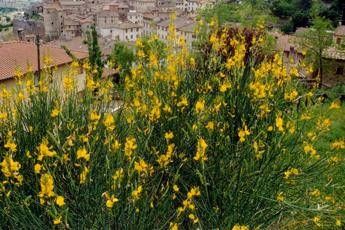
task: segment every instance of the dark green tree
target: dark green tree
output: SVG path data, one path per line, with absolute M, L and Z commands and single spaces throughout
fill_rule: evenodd
M 130 73 L 132 65 L 135 60 L 135 55 L 133 49 L 132 49 L 125 44 L 120 42 L 119 42 L 115 44 L 111 54 L 110 58 L 109 58 L 114 67 L 119 69 L 119 74 L 120 76 L 119 83 L 123 83 L 124 82 L 124 78 Z
M 88 47 L 89 57 L 89 62 L 90 66 L 94 73 L 94 76 L 99 80 L 102 76 L 104 66 L 104 62 L 102 59 L 102 55 L 100 47 L 98 41 L 98 37 L 96 29 L 94 25 L 91 27 L 91 31 L 87 31 L 87 38 L 86 43 Z

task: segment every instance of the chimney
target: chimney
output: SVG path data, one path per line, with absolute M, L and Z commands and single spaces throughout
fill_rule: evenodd
M 342 8 L 342 15 L 341 24 L 344 25 L 345 25 L 345 3 L 343 3 Z
M 18 28 L 17 31 L 17 33 L 19 41 L 23 41 L 24 39 L 24 29 L 22 28 Z

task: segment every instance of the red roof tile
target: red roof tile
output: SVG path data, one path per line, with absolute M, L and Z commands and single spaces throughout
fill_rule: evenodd
M 12 78 L 16 70 L 20 69 L 24 74 L 27 70 L 28 65 L 32 66 L 33 71 L 37 71 L 37 52 L 35 43 L 14 41 L 12 42 L 0 43 L 0 81 Z M 52 59 L 52 65 L 57 66 L 69 63 L 73 61 L 66 53 L 64 49 L 57 47 L 42 44 L 41 47 L 41 66 L 43 66 L 44 57 L 48 57 Z M 81 51 L 75 51 L 71 51 L 75 56 L 76 58 L 81 59 L 88 57 L 88 53 Z

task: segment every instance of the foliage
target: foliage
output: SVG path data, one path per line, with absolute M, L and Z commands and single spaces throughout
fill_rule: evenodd
M 321 88 L 323 81 L 324 64 L 323 59 L 327 49 L 331 46 L 333 41 L 332 38 L 332 34 L 330 31 L 332 28 L 331 24 L 329 21 L 319 17 L 317 17 L 313 22 L 312 27 L 301 34 L 298 34 L 299 38 L 298 41 L 301 47 L 307 51 L 307 58 L 313 64 L 315 69 L 318 69 L 319 81 L 319 85 Z
M 123 43 L 116 43 L 114 46 L 112 53 L 110 57 L 110 61 L 115 64 L 115 68 L 118 68 L 122 79 L 127 75 L 129 74 L 133 63 L 135 58 L 133 50 L 127 46 Z
M 213 6 L 209 8 L 205 8 L 200 14 L 203 19 L 207 21 L 210 21 L 215 18 L 221 26 L 222 25 L 228 23 L 239 23 L 247 27 L 255 27 L 259 23 L 266 22 L 264 23 L 270 22 L 274 22 L 275 20 L 271 15 L 269 8 L 265 2 L 261 0 L 259 1 L 244 1 L 240 3 L 236 2 L 220 2 Z
M 265 33 L 260 29 L 232 29 L 214 24 L 209 25 L 211 32 L 198 53 L 190 53 L 186 47 L 185 41 L 176 36 L 173 25 L 170 26 L 167 44 L 163 46 L 156 37 L 137 41 L 135 62 L 121 92 L 123 105 L 116 113 L 109 111 L 114 87 L 110 81 L 97 78 L 89 63 L 80 64 L 73 62 L 69 74 L 63 80 L 63 94 L 43 78 L 38 88 L 33 87 L 32 75 L 25 77 L 18 73 L 18 85 L 23 91 L 10 92 L 4 88 L 1 92 L 0 119 L 1 124 L 0 133 L 1 140 L 0 155 L 0 214 L 1 224 L 10 228 L 52 228 L 55 224 L 62 228 L 83 228 L 142 229 L 186 229 L 203 228 L 238 229 L 263 228 L 279 224 L 283 226 L 295 226 L 303 221 L 305 228 L 321 226 L 340 229 L 344 220 L 343 201 L 334 195 L 342 195 L 343 188 L 328 178 L 334 170 L 343 165 L 343 155 L 339 155 L 336 162 L 329 156 L 315 150 L 316 134 L 325 134 L 330 130 L 331 121 L 326 117 L 313 116 L 303 103 L 311 99 L 312 93 L 299 93 L 295 79 L 295 69 L 287 70 L 282 64 L 280 55 L 266 55 L 262 46 L 265 42 Z M 74 77 L 81 66 L 87 73 L 85 93 L 76 93 Z M 330 140 L 339 142 L 336 147 L 343 151 L 344 140 Z M 330 193 L 334 193 L 333 199 L 325 197 Z M 314 192 L 317 187 L 321 193 Z
M 100 79 L 102 76 L 103 71 L 104 63 L 102 59 L 102 55 L 100 47 L 99 48 L 98 37 L 97 32 L 95 27 L 94 24 L 91 28 L 91 29 L 92 30 L 87 32 L 87 37 L 86 44 L 88 45 L 89 57 L 89 62 L 92 69 L 96 70 L 96 74 L 98 79 Z
M 331 21 L 333 26 L 337 26 L 341 18 L 343 10 L 343 4 L 341 0 L 330 1 L 332 2 L 317 0 L 314 1 L 310 0 L 307 1 L 303 0 L 274 0 L 271 5 L 271 9 L 273 14 L 278 17 L 285 20 L 281 26 L 284 32 L 291 32 L 295 31 L 299 27 L 307 27 L 311 25 L 314 18 L 319 17 L 323 17 Z

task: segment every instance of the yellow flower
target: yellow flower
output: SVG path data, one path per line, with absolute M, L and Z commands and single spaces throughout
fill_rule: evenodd
M 302 114 L 300 119 L 303 120 L 310 120 L 311 118 L 311 117 L 308 113 L 304 113 Z
M 45 197 L 43 196 L 51 197 L 55 195 L 54 191 L 54 181 L 52 176 L 48 173 L 44 174 L 43 174 L 40 179 L 40 184 L 41 190 L 39 194 L 40 197 Z
M 163 110 L 165 113 L 171 113 L 172 111 L 171 107 L 168 105 L 164 105 Z
M 113 175 L 112 178 L 114 181 L 117 181 L 122 179 L 124 175 L 123 168 L 119 168 L 121 169 L 116 170 Z
M 157 121 L 160 117 L 161 116 L 160 107 L 158 106 L 154 106 L 151 111 L 149 115 L 149 120 L 155 122 L 153 121 Z
M 266 93 L 267 87 L 266 85 L 259 82 L 254 82 L 250 83 L 249 87 L 250 89 L 253 93 L 254 99 L 261 99 L 266 97 Z
M 192 199 L 193 197 L 200 196 L 201 194 L 199 187 L 192 187 L 188 193 L 187 192 L 187 197 L 188 199 Z
M 277 196 L 276 195 L 276 200 L 280 202 L 283 202 L 285 199 L 284 193 L 283 192 L 279 192 Z
M 136 139 L 132 137 L 128 137 L 126 138 L 125 147 L 125 156 L 127 156 L 130 160 L 131 158 L 131 157 L 135 149 L 137 148 Z
M 195 109 L 197 113 L 199 113 L 203 111 L 205 106 L 205 101 L 204 100 L 201 100 L 197 101 L 197 102 L 195 106 Z
M 210 131 L 214 130 L 214 122 L 213 121 L 209 121 L 205 127 Z
M 1 168 L 1 170 L 5 177 L 17 177 L 19 174 L 19 172 L 18 172 L 21 167 L 20 163 L 13 160 L 12 156 L 5 156 L 5 157 L 1 163 L 0 162 Z
M 143 173 L 146 174 L 151 173 L 153 170 L 152 166 L 151 166 L 148 164 L 142 159 L 141 158 L 139 162 L 135 161 L 134 164 L 134 168 L 139 174 L 139 175 Z
M 37 163 L 37 164 L 34 165 L 34 172 L 37 174 L 39 174 L 42 168 L 42 165 Z
M 115 125 L 113 124 L 115 124 L 114 117 L 110 114 L 106 114 L 105 118 L 103 122 L 104 126 L 109 130 L 111 131 L 115 129 Z
M 199 221 L 198 218 L 199 217 L 197 217 L 192 213 L 190 213 L 188 217 L 194 224 L 198 222 Z
M 206 149 L 208 145 L 207 144 L 203 138 L 200 138 L 198 141 L 197 145 L 197 149 L 196 154 L 193 159 L 197 161 L 206 161 L 208 159 L 206 155 Z
M 36 158 L 40 161 L 43 160 L 44 157 L 53 157 L 57 154 L 56 153 L 55 151 L 51 151 L 49 147 L 48 148 L 48 143 L 47 139 L 43 139 L 42 143 L 38 146 L 38 158 Z
M 167 149 L 166 153 L 161 155 L 158 157 L 157 161 L 161 167 L 166 167 L 171 161 L 172 156 L 173 156 L 175 145 L 173 144 L 169 144 Z
M 94 111 L 93 110 L 90 114 L 90 120 L 94 122 L 98 121 L 100 119 L 100 115 L 98 114 Z
M 298 169 L 294 168 L 290 168 L 290 169 L 284 172 L 284 178 L 287 179 L 288 179 L 292 176 L 296 176 L 300 174 L 300 171 Z
M 85 148 L 80 148 L 82 149 L 78 149 L 77 152 L 77 159 L 85 159 L 87 161 L 91 160 L 90 159 L 90 155 Z
M 109 196 L 110 195 L 106 195 L 107 200 L 106 201 L 106 207 L 110 209 L 114 206 L 114 204 L 118 202 L 120 200 L 113 195 Z
M 178 230 L 179 228 L 177 223 L 170 222 L 169 226 L 170 230 Z
M 57 196 L 55 200 L 55 202 L 59 207 L 60 205 L 60 207 L 65 205 L 64 197 L 62 196 Z
M 345 149 L 345 140 L 338 140 L 334 141 L 334 142 L 330 144 L 331 149 L 339 150 L 341 149 Z
M 341 227 L 342 225 L 342 221 L 340 219 L 336 218 L 335 224 L 337 227 Z
M 227 91 L 227 90 L 231 88 L 231 84 L 229 82 L 225 82 L 219 86 L 219 91 L 223 93 Z
M 277 118 L 276 116 L 276 120 L 275 123 L 276 121 L 276 126 L 278 129 L 278 131 L 283 132 L 284 130 L 283 124 L 283 120 L 279 115 Z
M 58 217 L 53 220 L 53 224 L 56 225 L 61 224 L 61 218 L 63 217 L 60 216 Z
M 311 144 L 305 143 L 304 146 L 304 151 L 306 154 L 310 154 L 312 157 L 319 158 L 319 154 L 318 156 L 317 152 Z
M 166 132 L 164 136 L 167 141 L 171 140 L 171 138 L 172 140 L 174 136 L 172 131 L 168 131 L 170 132 Z
M 315 197 L 319 197 L 320 195 L 321 194 L 319 189 L 314 189 L 313 191 L 309 192 L 310 195 Z
M 179 188 L 175 183 L 173 186 L 173 189 L 175 193 L 179 192 Z
M 188 106 L 188 101 L 186 97 L 184 95 L 177 104 L 178 107 L 183 107 L 181 108 Z
M 112 145 L 113 150 L 116 151 L 120 149 L 121 145 L 119 141 L 117 140 L 116 139 Z
M 81 172 L 80 176 L 79 180 L 80 178 L 80 184 L 84 184 L 86 182 L 87 176 L 89 172 L 89 169 L 86 167 L 85 166 L 82 172 Z
M 96 88 L 96 84 L 94 80 L 93 80 L 91 76 L 88 76 L 86 80 L 86 88 L 91 91 L 95 89 Z
M 321 225 L 320 220 L 322 219 L 318 216 L 315 216 L 313 219 L 314 224 L 318 226 L 319 228 Z
M 6 120 L 8 116 L 9 115 L 5 112 L 0 112 L 0 120 Z
M 65 77 L 63 80 L 63 85 L 65 90 L 69 91 L 73 89 L 74 85 L 74 81 L 72 77 Z
M 248 129 L 246 125 L 244 125 L 244 129 L 241 129 L 238 131 L 238 135 L 240 142 L 244 142 L 245 141 L 245 137 L 250 135 L 250 131 Z
M 293 91 L 287 92 L 284 94 L 284 99 L 291 102 L 293 101 L 297 98 L 298 94 L 299 93 L 295 90 L 291 90 Z
M 8 151 L 15 152 L 17 151 L 17 146 L 12 140 L 8 140 L 6 144 L 3 146 L 8 149 L 10 150 Z
M 329 109 L 339 109 L 341 105 L 341 104 L 340 100 L 337 100 L 333 101 L 329 107 Z
M 131 195 L 134 201 L 139 199 L 142 192 L 142 187 L 141 185 L 139 186 L 133 191 L 132 190 L 132 194 Z
M 249 227 L 245 225 L 241 225 L 237 224 L 233 226 L 232 230 L 249 230 Z
M 60 110 L 56 108 L 54 108 L 51 113 L 51 117 L 54 118 L 58 116 L 60 112 Z

